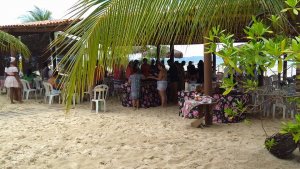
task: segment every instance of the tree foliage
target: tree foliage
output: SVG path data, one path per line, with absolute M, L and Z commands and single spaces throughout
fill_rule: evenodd
M 21 21 L 25 23 L 28 22 L 42 21 L 47 20 L 51 20 L 52 18 L 52 12 L 48 10 L 39 8 L 40 7 L 34 6 L 34 9 L 30 11 L 28 11 L 28 14 L 23 15 L 19 17 Z

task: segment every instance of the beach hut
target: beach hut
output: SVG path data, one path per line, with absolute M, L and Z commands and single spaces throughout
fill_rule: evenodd
M 50 61 L 50 56 L 53 56 L 53 66 L 56 67 L 56 57 L 55 50 L 56 52 L 55 46 L 49 50 L 49 44 L 54 40 L 55 36 L 55 32 L 64 31 L 68 27 L 73 24 L 77 23 L 80 20 L 68 19 L 62 19 L 58 20 L 51 20 L 31 22 L 25 23 L 8 25 L 4 25 L 0 26 L 0 30 L 1 30 L 19 38 L 29 49 L 31 53 L 31 56 L 28 61 L 23 60 L 24 65 L 23 70 L 29 69 L 41 69 L 46 61 Z M 12 55 L 7 52 L 0 52 L 0 59 L 1 63 L 4 63 L 5 56 Z M 4 75 L 4 65 L 0 64 L 0 75 Z

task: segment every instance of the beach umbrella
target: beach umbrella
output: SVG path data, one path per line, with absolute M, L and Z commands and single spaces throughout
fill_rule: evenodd
M 174 49 L 174 58 L 183 58 L 183 53 L 181 51 Z M 171 53 L 169 51 L 165 57 L 167 58 L 170 58 Z
M 142 57 L 146 57 L 148 56 L 153 57 L 157 55 L 157 47 L 155 46 L 148 46 L 145 51 L 145 48 L 142 48 L 141 52 L 138 53 L 142 53 Z M 167 56 L 168 51 L 170 51 L 170 48 L 168 46 L 164 45 L 162 45 L 160 49 L 160 56 L 165 57 Z
M 142 53 L 142 55 L 143 57 L 148 56 L 156 56 L 157 52 L 157 47 L 153 46 L 154 47 L 149 47 L 146 51 L 141 50 L 141 52 L 136 52 L 138 53 Z M 162 46 L 160 50 L 160 55 L 161 57 L 170 58 L 170 47 L 166 46 Z M 183 57 L 183 53 L 181 51 L 174 49 L 174 57 L 177 58 L 181 58 Z

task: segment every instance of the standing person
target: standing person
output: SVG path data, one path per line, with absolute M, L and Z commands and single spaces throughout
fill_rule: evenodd
M 44 64 L 44 68 L 42 70 L 42 79 L 46 81 L 47 80 L 48 80 L 51 75 L 49 76 L 50 67 L 49 69 L 48 65 L 49 64 L 45 62 Z
M 160 64 L 158 64 L 158 67 L 159 73 L 157 78 L 155 78 L 157 81 L 157 89 L 159 92 L 160 97 L 161 101 L 161 106 L 164 107 L 166 106 L 167 100 L 166 92 L 167 84 L 167 70 L 166 70 L 164 65 Z
M 150 66 L 147 62 L 147 58 L 144 58 L 143 60 L 143 64 L 141 65 L 141 69 L 142 73 L 145 77 L 149 76 L 150 72 Z
M 141 86 L 141 79 L 144 79 L 144 77 L 143 75 L 139 73 L 138 66 L 138 64 L 134 64 L 132 71 L 132 73 L 129 78 L 129 82 L 131 86 L 131 91 L 130 95 L 132 100 L 134 110 L 139 109 L 140 90 Z
M 197 71 L 192 61 L 189 61 L 187 68 L 187 75 L 191 82 L 192 81 L 196 81 L 197 79 Z
M 174 62 L 169 59 L 167 62 L 170 68 L 169 69 L 167 73 L 168 73 L 168 81 L 170 82 L 169 85 L 169 92 L 170 90 L 169 98 L 170 98 L 169 100 L 174 103 L 177 103 L 177 99 L 178 85 L 179 80 L 177 67 Z
M 21 92 L 22 84 L 20 80 L 20 78 L 18 74 L 18 69 L 16 66 L 16 61 L 15 57 L 10 57 L 9 65 L 5 68 L 6 77 L 5 81 L 4 86 L 9 89 L 10 93 L 10 96 L 11 104 L 14 104 L 13 99 L 14 101 L 14 96 L 17 96 L 17 100 L 21 102 L 22 104 Z
M 157 65 L 154 59 L 151 60 L 150 71 L 150 75 L 155 76 L 157 75 L 158 70 Z
M 125 72 L 126 79 L 130 79 L 129 78 L 132 73 L 133 65 L 133 61 L 130 61 L 128 64 L 126 69 Z
M 197 83 L 201 83 L 202 85 L 204 82 L 204 63 L 201 59 L 198 63 L 198 74 Z

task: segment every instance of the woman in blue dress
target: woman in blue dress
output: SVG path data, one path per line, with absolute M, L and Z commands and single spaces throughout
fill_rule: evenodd
M 145 78 L 140 72 L 138 68 L 138 64 L 135 64 L 133 67 L 133 73 L 129 78 L 129 83 L 131 86 L 131 91 L 130 95 L 132 100 L 133 108 L 135 109 L 139 109 L 140 104 L 139 103 L 140 96 L 141 80 Z

